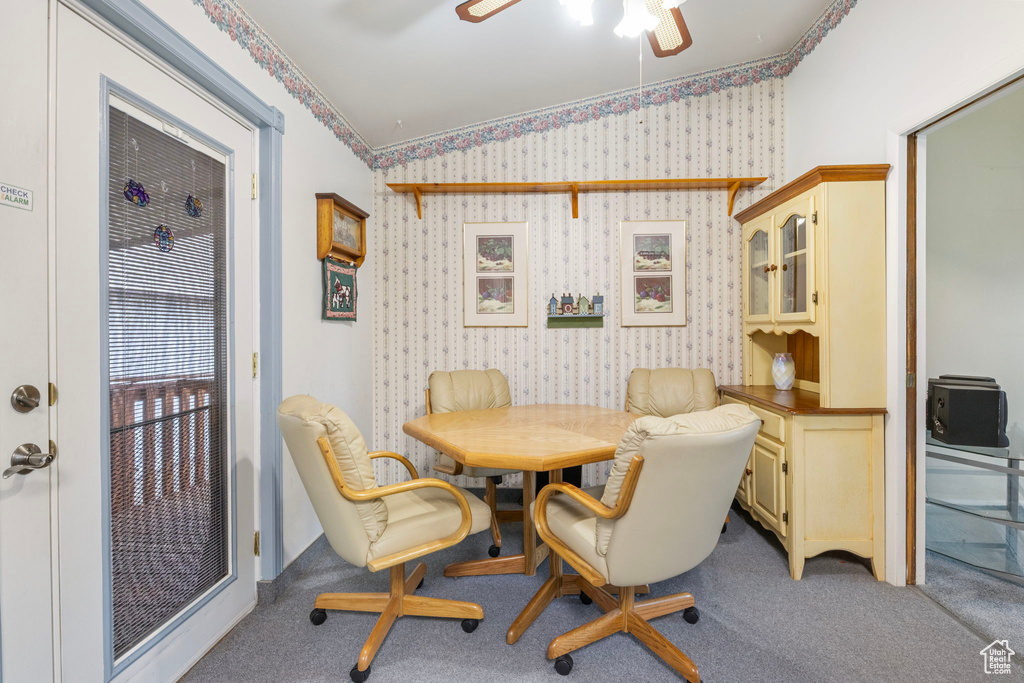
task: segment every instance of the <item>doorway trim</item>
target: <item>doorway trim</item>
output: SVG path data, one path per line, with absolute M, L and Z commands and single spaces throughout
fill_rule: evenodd
M 920 430 L 919 415 L 921 406 L 919 388 L 922 378 L 919 363 L 918 304 L 920 259 L 917 247 L 919 239 L 918 205 L 920 168 L 919 159 L 920 148 L 918 137 L 945 120 L 962 113 L 1005 90 L 1024 81 L 1024 70 L 1018 70 L 915 126 L 902 136 L 906 143 L 906 318 L 906 395 L 905 399 L 906 461 L 906 583 L 911 586 L 918 582 L 918 558 L 922 536 L 918 521 L 918 512 L 921 501 L 920 470 Z
M 266 103 L 149 9 L 136 0 L 77 0 L 139 45 L 148 50 L 256 128 L 259 136 L 258 167 L 260 342 L 259 372 L 260 376 L 260 459 L 258 528 L 261 539 L 259 579 L 275 579 L 283 569 L 282 440 L 276 422 L 277 407 L 282 399 L 282 334 L 283 330 L 282 267 L 282 160 L 285 120 L 282 112 Z

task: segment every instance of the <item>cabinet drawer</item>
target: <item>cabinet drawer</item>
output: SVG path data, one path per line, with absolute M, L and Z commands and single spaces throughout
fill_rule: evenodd
M 762 421 L 760 433 L 775 439 L 784 444 L 786 440 L 785 427 L 785 417 L 766 410 L 754 405 L 749 405 L 750 410 L 756 414 Z
M 760 429 L 760 433 L 770 437 L 782 443 L 786 442 L 785 433 L 785 418 L 782 416 L 746 402 L 727 395 L 722 395 L 722 405 L 729 404 L 737 404 L 747 406 L 762 421 L 762 425 Z

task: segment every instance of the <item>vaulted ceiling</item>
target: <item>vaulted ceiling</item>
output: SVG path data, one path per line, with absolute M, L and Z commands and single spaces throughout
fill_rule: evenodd
M 783 53 L 793 46 L 832 0 L 689 0 L 680 6 L 693 39 L 693 46 L 677 56 L 656 59 L 645 36 L 621 39 L 612 32 L 622 15 L 622 0 L 595 0 L 595 25 L 583 27 L 572 20 L 557 0 L 523 0 L 483 23 L 473 24 L 459 20 L 454 9 L 460 0 L 304 0 L 300 3 L 271 0 L 237 0 L 344 115 L 373 148 L 472 124 L 619 90 L 722 67 Z

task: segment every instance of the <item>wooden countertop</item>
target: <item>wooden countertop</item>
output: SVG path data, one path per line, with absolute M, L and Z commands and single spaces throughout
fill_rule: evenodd
M 807 415 L 864 414 L 871 415 L 888 413 L 885 408 L 820 408 L 820 394 L 806 390 L 796 389 L 781 391 L 770 385 L 728 385 L 717 387 L 724 394 L 775 411 L 798 415 Z

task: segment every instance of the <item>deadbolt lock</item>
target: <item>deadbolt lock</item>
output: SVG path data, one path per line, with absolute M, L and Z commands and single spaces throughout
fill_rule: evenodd
M 20 386 L 15 389 L 11 396 L 11 405 L 18 413 L 26 413 L 36 408 L 40 405 L 40 392 L 35 386 L 25 384 Z

